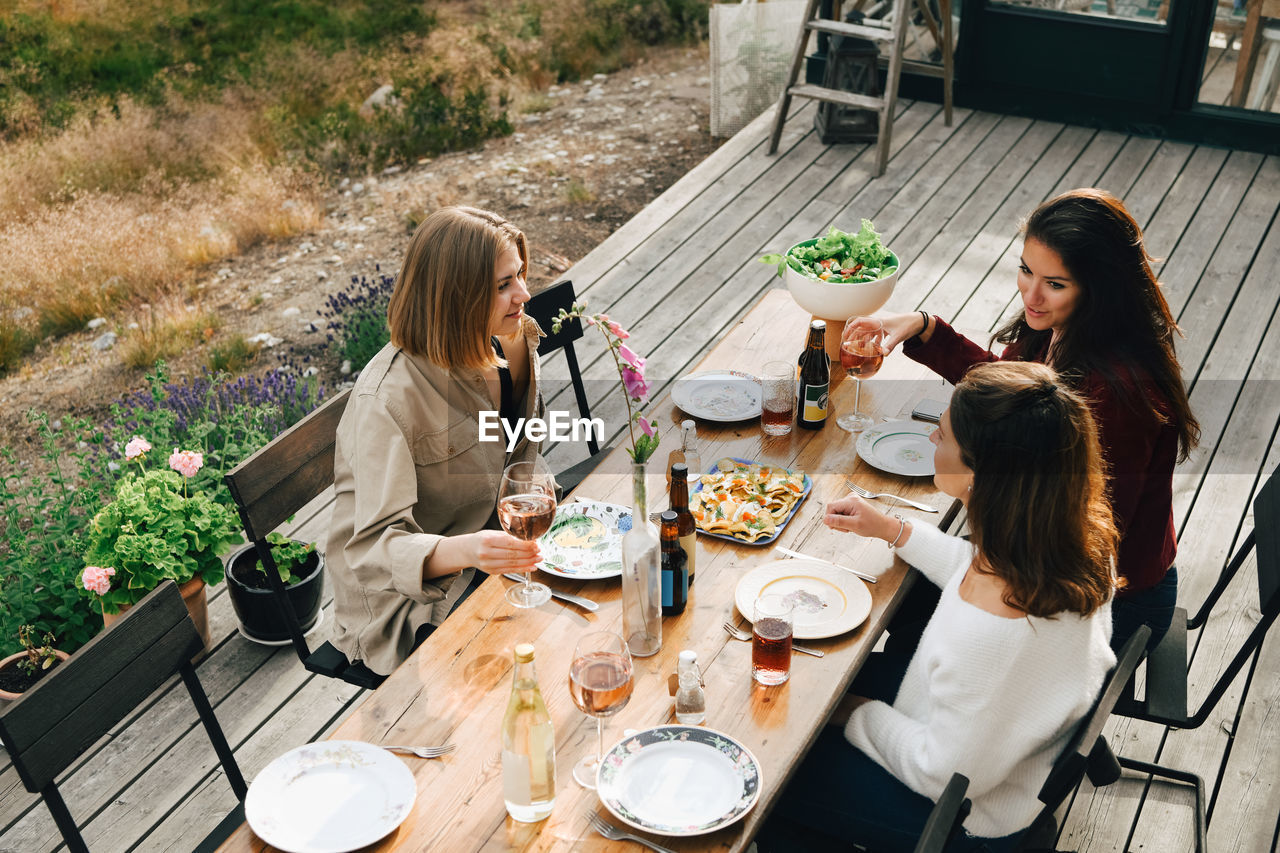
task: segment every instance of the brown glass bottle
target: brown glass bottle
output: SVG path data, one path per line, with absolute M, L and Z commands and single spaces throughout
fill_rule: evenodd
M 828 413 L 828 400 L 830 376 L 829 360 L 824 345 L 826 323 L 822 320 L 815 319 L 811 322 L 807 344 L 800 357 L 798 405 L 797 421 L 800 427 L 812 430 L 820 429 L 826 424 Z
M 671 466 L 669 500 L 670 510 L 676 514 L 678 540 L 687 557 L 688 584 L 692 585 L 695 577 L 696 563 L 696 526 L 695 521 L 689 509 L 688 468 L 685 463 L 676 463 Z
M 670 509 L 660 515 L 662 616 L 677 615 L 683 613 L 688 600 L 688 582 L 687 557 L 679 542 L 676 513 Z

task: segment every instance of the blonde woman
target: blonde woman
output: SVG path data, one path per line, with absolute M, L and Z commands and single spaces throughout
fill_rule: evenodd
M 539 555 L 536 543 L 519 540 L 498 529 L 495 511 L 498 485 L 505 465 L 537 456 L 540 448 L 523 437 L 508 454 L 505 441 L 480 442 L 480 413 L 497 411 L 505 419 L 542 417 L 536 349 L 541 330 L 522 310 L 530 295 L 525 281 L 529 251 L 524 234 L 499 215 L 474 208 L 450 206 L 424 219 L 410 242 L 387 313 L 392 340 L 362 370 L 338 428 L 335 461 L 335 506 L 327 553 L 334 588 L 336 630 L 332 641 L 349 659 L 388 675 L 486 573 L 533 571 Z

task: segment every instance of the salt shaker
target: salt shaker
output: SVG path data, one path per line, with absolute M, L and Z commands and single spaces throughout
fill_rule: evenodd
M 702 678 L 696 660 L 696 652 L 692 650 L 680 651 L 677 671 L 678 677 L 678 688 L 675 699 L 676 722 L 687 725 L 699 725 L 705 720 L 706 701 Z

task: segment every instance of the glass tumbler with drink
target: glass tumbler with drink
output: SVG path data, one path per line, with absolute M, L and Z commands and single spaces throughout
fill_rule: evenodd
M 594 755 L 587 755 L 574 766 L 573 776 L 584 788 L 595 789 L 598 769 L 603 758 L 603 718 L 615 714 L 627 705 L 633 690 L 632 661 L 627 644 L 620 635 L 607 631 L 586 633 L 578 642 L 575 648 L 569 676 L 569 690 L 575 705 L 585 713 L 597 719 L 597 748 Z
M 763 392 L 761 421 L 762 431 L 768 436 L 783 436 L 791 432 L 796 390 L 796 369 L 786 361 L 772 361 L 765 364 L 761 379 Z
M 789 679 L 792 653 L 793 621 L 793 605 L 785 596 L 774 594 L 759 596 L 754 605 L 752 641 L 752 676 L 757 683 L 769 686 L 782 684 Z
M 536 540 L 550 528 L 555 514 L 556 504 L 553 476 L 543 460 L 539 456 L 533 460 L 513 463 L 504 470 L 499 491 L 497 511 L 501 525 L 508 534 L 526 541 Z M 527 573 L 523 583 L 507 590 L 506 599 L 514 606 L 524 608 L 536 607 L 550 600 L 550 589 L 544 584 L 531 582 Z
M 849 377 L 853 378 L 855 386 L 854 410 L 837 418 L 837 425 L 848 432 L 857 433 L 872 426 L 873 418 L 859 411 L 861 380 L 876 375 L 884 359 L 883 347 L 884 327 L 878 319 L 854 317 L 847 321 L 840 352 L 840 360 Z M 855 323 L 859 325 L 858 331 L 851 336 L 849 330 Z

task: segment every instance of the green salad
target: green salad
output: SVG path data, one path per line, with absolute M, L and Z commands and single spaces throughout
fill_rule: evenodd
M 866 283 L 888 276 L 897 269 L 897 259 L 883 244 L 870 220 L 862 219 L 860 231 L 856 234 L 844 232 L 833 226 L 824 237 L 793 246 L 786 255 L 772 253 L 759 258 L 761 262 L 776 265 L 778 276 L 783 276 L 784 267 L 788 266 L 808 278 L 835 283 Z

